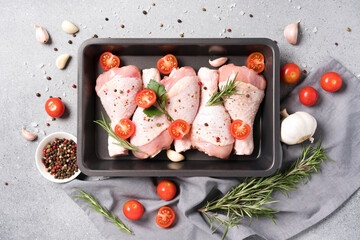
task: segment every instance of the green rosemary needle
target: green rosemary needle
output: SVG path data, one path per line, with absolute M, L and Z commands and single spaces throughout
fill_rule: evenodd
M 113 212 L 108 212 L 110 211 L 106 208 L 101 206 L 95 198 L 94 198 L 89 194 L 79 189 L 75 188 L 81 195 L 75 195 L 72 197 L 80 199 L 90 204 L 88 207 L 103 215 L 105 217 L 113 224 L 118 227 L 120 231 L 133 235 L 133 233 L 129 228 L 129 227 L 122 222 Z
M 141 152 L 138 148 L 130 143 L 126 140 L 123 139 L 116 135 L 114 131 L 111 127 L 111 124 L 109 119 L 106 119 L 105 121 L 103 114 L 102 115 L 102 120 L 99 120 L 93 121 L 102 127 L 111 137 L 118 141 L 118 143 L 114 143 L 114 144 L 119 145 L 127 149 L 134 151 Z
M 287 171 L 283 172 L 279 171 L 268 177 L 255 177 L 247 179 L 243 182 L 233 188 L 221 198 L 208 202 L 199 211 L 210 221 L 210 229 L 213 230 L 213 224 L 215 220 L 220 224 L 214 231 L 214 232 L 221 226 L 225 226 L 225 231 L 222 239 L 224 239 L 229 229 L 234 226 L 241 224 L 242 219 L 246 217 L 250 217 L 250 224 L 253 217 L 258 217 L 262 216 L 271 218 L 275 222 L 274 215 L 279 211 L 265 206 L 278 201 L 272 200 L 271 195 L 274 191 L 278 191 L 288 197 L 288 190 L 296 190 L 298 183 L 306 183 L 312 173 L 317 173 L 320 169 L 320 165 L 325 160 L 333 161 L 327 157 L 325 153 L 326 149 L 322 148 L 319 140 L 315 149 L 311 146 L 303 147 L 301 155 L 292 165 Z M 220 213 L 225 214 L 225 218 L 219 216 Z
M 236 81 L 236 78 L 238 74 L 237 72 L 233 80 L 230 80 L 230 75 L 229 78 L 227 80 L 227 84 L 219 88 L 219 91 L 215 91 L 211 97 L 206 104 L 206 106 L 212 106 L 216 105 L 221 104 L 228 98 L 231 98 L 232 95 L 239 95 L 241 94 L 237 93 L 237 89 L 236 89 L 238 85 L 242 80 L 240 81 Z

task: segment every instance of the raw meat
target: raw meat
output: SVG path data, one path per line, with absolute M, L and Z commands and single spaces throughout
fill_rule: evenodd
M 229 99 L 225 100 L 224 105 L 233 120 L 239 119 L 248 124 L 251 128 L 251 132 L 247 139 L 241 140 L 236 140 L 234 148 L 236 155 L 251 155 L 254 149 L 253 136 L 253 123 L 259 107 L 264 97 L 264 90 L 266 87 L 266 82 L 264 78 L 256 73 L 255 71 L 246 67 L 240 67 L 233 64 L 223 65 L 219 70 L 220 76 L 219 87 L 225 85 L 228 80 L 233 80 L 237 73 L 236 81 L 243 81 L 237 86 L 238 92 L 242 95 L 234 95 Z

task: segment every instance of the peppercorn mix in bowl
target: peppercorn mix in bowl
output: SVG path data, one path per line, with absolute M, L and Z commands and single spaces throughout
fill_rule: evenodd
M 77 138 L 71 134 L 64 132 L 56 132 L 49 135 L 42 140 L 37 147 L 35 155 L 36 165 L 40 173 L 47 179 L 53 182 L 60 183 L 65 183 L 70 181 L 76 178 L 80 173 L 77 164 Z

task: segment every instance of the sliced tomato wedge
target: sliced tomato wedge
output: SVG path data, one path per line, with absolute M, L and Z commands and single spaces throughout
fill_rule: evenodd
M 178 67 L 178 62 L 175 56 L 171 54 L 169 54 L 159 59 L 157 63 L 157 67 L 160 72 L 164 74 L 169 74 L 171 73 L 173 69 Z
M 243 140 L 247 138 L 250 134 L 251 130 L 251 127 L 247 124 L 245 123 L 241 120 L 238 119 L 233 121 L 230 127 L 230 134 L 235 138 L 238 140 Z
M 170 135 L 173 139 L 178 140 L 182 139 L 185 135 L 189 133 L 190 129 L 190 127 L 189 125 L 186 121 L 181 119 L 177 119 L 172 123 L 171 124 L 168 129 Z
M 173 222 L 175 218 L 175 213 L 170 207 L 166 206 L 160 208 L 156 217 L 156 222 L 158 225 L 159 226 L 165 228 L 169 227 Z
M 122 119 L 121 119 L 117 125 L 115 127 L 115 134 L 121 138 L 123 139 L 127 139 L 130 137 L 135 133 L 136 129 L 135 125 L 130 119 L 126 118 Z
M 143 89 L 143 90 L 137 93 L 135 97 L 135 101 L 138 106 L 142 108 L 148 108 L 154 104 L 156 100 L 156 94 L 153 90 L 149 89 Z
M 107 71 L 111 69 L 112 68 L 121 66 L 120 65 L 120 59 L 115 55 L 114 55 L 110 52 L 104 52 L 100 57 L 100 65 L 103 69 Z
M 247 67 L 250 69 L 252 69 L 258 73 L 260 73 L 264 70 L 265 66 L 264 61 L 264 57 L 262 53 L 258 52 L 253 52 L 255 53 L 250 54 L 248 58 L 247 59 Z

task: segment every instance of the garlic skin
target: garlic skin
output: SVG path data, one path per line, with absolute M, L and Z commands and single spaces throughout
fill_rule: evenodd
M 56 65 L 58 69 L 64 69 L 67 63 L 69 58 L 70 58 L 70 55 L 68 54 L 63 54 L 59 56 L 58 56 L 56 60 Z
M 173 150 L 169 149 L 167 151 L 167 156 L 171 161 L 175 162 L 179 162 L 184 160 L 184 156 L 181 154 Z
M 306 112 L 299 111 L 293 114 L 288 115 L 285 108 L 281 114 L 286 117 L 281 124 L 281 141 L 286 144 L 291 145 L 297 144 L 302 142 L 308 139 L 312 142 L 314 141 L 313 136 L 316 130 L 317 126 L 317 121 L 313 116 Z
M 39 135 L 28 132 L 23 126 L 22 128 L 22 134 L 25 139 L 29 141 L 34 141 L 38 136 Z
M 66 21 L 63 21 L 61 26 L 63 31 L 69 34 L 73 34 L 79 31 L 79 30 L 74 24 L 69 21 L 65 20 Z
M 222 57 L 212 60 L 209 59 L 209 64 L 214 67 L 219 67 L 225 63 L 227 62 L 228 58 L 226 57 Z
M 284 35 L 287 41 L 291 44 L 295 45 L 297 43 L 298 33 L 298 26 L 300 21 L 298 21 L 298 22 L 290 24 L 289 25 L 285 27 L 284 31 Z
M 38 25 L 35 25 L 36 33 L 36 40 L 39 42 L 44 44 L 48 42 L 49 39 L 49 35 L 47 31 L 42 27 Z

